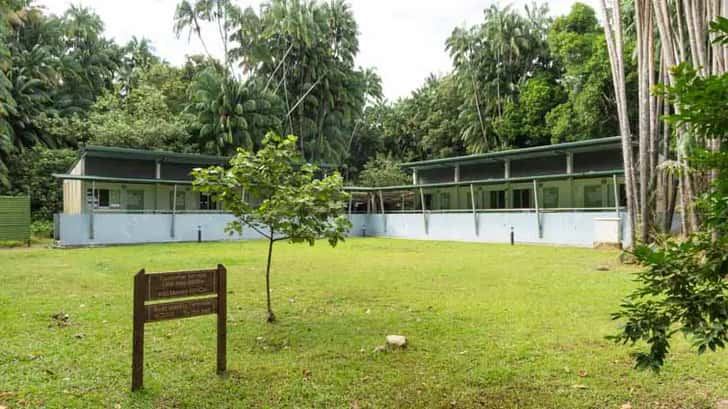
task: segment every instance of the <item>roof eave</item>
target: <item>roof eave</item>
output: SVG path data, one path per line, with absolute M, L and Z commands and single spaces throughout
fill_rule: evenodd
M 494 161 L 494 162 L 521 157 L 526 158 L 534 155 L 545 156 L 551 153 L 557 154 L 576 150 L 580 148 L 594 147 L 604 145 L 615 145 L 615 147 L 620 147 L 621 137 L 617 136 L 615 137 L 610 137 L 563 143 L 552 145 L 547 145 L 493 152 L 429 160 L 409 162 L 400 164 L 401 168 L 409 168 L 420 169 L 452 165 L 462 163 L 484 161 Z

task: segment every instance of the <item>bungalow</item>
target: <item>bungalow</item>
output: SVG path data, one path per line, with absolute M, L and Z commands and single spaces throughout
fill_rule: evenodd
M 348 210 L 353 226 L 351 235 L 373 235 L 410 238 L 502 242 L 515 241 L 586 246 L 601 243 L 620 245 L 628 238 L 626 221 L 621 142 L 620 136 L 552 145 L 406 163 L 401 166 L 412 174 L 412 184 L 402 186 L 370 187 L 351 186 L 346 188 L 351 194 Z M 190 172 L 193 168 L 226 163 L 227 158 L 155 151 L 90 146 L 82 149 L 74 166 L 65 174 L 54 175 L 63 181 L 64 212 L 56 217 L 57 242 L 61 245 L 78 245 L 255 238 L 253 233 L 230 237 L 224 231 L 224 225 L 233 218 L 208 196 L 192 190 Z

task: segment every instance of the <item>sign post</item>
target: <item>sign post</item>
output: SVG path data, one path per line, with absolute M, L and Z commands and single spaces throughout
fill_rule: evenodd
M 222 375 L 226 370 L 226 319 L 227 313 L 226 292 L 226 268 L 218 264 L 217 269 L 146 274 L 144 268 L 134 276 L 133 313 L 132 391 L 136 391 L 143 387 L 144 324 L 154 322 L 213 314 L 217 314 L 217 373 Z M 164 300 L 184 297 L 198 297 L 188 300 L 148 303 L 146 302 Z

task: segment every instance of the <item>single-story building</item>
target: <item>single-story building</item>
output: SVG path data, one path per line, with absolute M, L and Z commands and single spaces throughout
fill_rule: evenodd
M 516 241 L 553 244 L 590 245 L 602 243 L 621 244 L 630 236 L 624 233 L 629 226 L 625 212 L 621 138 L 614 137 L 407 163 L 401 166 L 412 173 L 412 185 L 373 187 L 346 187 L 352 196 L 347 210 L 354 225 L 351 235 L 371 235 L 412 238 L 502 242 L 509 242 L 512 232 Z M 233 218 L 208 196 L 192 190 L 192 168 L 225 164 L 228 158 L 213 156 L 92 146 L 81 149 L 77 161 L 66 174 L 54 175 L 63 181 L 64 211 L 56 219 L 58 245 L 81 245 L 253 238 L 252 232 L 241 237 L 229 237 L 223 227 Z

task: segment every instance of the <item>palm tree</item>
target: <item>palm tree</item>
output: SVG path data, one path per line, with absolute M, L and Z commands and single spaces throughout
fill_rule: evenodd
M 281 127 L 282 102 L 269 91 L 263 91 L 262 86 L 253 80 L 243 82 L 227 77 L 212 68 L 208 68 L 195 76 L 188 90 L 190 103 L 185 110 L 195 116 L 197 127 L 197 140 L 201 150 L 221 154 L 230 154 L 238 147 L 249 149 L 258 149 L 261 139 L 268 131 L 279 131 Z

